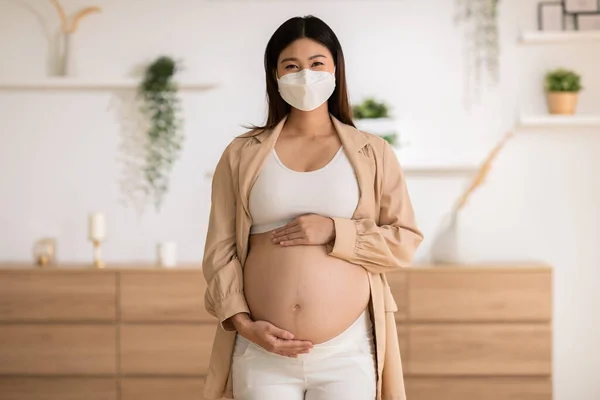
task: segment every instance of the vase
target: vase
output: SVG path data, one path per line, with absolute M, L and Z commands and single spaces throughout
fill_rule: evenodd
M 177 247 L 175 242 L 171 241 L 164 242 L 157 243 L 157 263 L 160 267 L 167 268 L 171 268 L 176 266 L 177 262 Z
M 551 114 L 564 115 L 571 115 L 575 114 L 577 104 L 578 100 L 578 92 L 548 92 L 547 95 L 547 99 L 549 111 Z
M 76 76 L 76 69 L 75 60 L 72 53 L 73 41 L 73 34 L 62 34 L 61 39 L 61 45 L 58 50 L 58 68 L 57 75 L 63 77 L 72 76 Z
M 460 239 L 458 229 L 458 216 L 456 212 L 452 212 L 443 218 L 441 227 L 437 234 L 434 237 L 430 255 L 431 261 L 436 265 L 454 265 L 459 264 L 462 260 L 461 254 Z

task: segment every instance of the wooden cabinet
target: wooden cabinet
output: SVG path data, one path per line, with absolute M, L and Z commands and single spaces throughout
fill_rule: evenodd
M 183 271 L 167 274 L 163 271 L 128 271 L 119 273 L 120 312 L 120 320 L 127 322 L 135 322 L 139 321 L 146 322 L 152 321 L 156 322 L 179 321 L 214 323 L 214 318 L 205 311 L 204 302 L 204 292 L 206 285 L 204 278 L 199 271 Z
M 200 376 L 206 374 L 216 325 L 186 324 L 172 324 L 153 325 L 149 324 L 122 325 L 120 336 L 120 360 L 121 369 L 124 374 L 137 374 L 144 375 L 148 374 L 169 375 L 195 375 Z
M 549 375 L 551 371 L 551 337 L 550 326 L 545 325 L 518 323 L 520 324 L 465 324 L 453 323 L 451 324 L 417 324 L 409 326 L 409 347 L 406 372 L 412 374 L 459 375 L 475 376 L 480 375 L 510 376 L 521 375 Z
M 406 377 L 406 392 L 408 400 L 547 400 L 552 399 L 552 381 L 547 377 L 519 377 L 515 378 L 481 377 L 456 377 L 452 378 L 442 377 L 411 377 Z
M 510 268 L 488 267 L 423 267 L 402 271 L 403 279 L 393 278 L 389 282 L 404 281 L 405 294 L 396 289 L 393 295 L 405 298 L 407 313 L 402 323 L 407 325 L 406 342 L 407 351 L 402 354 L 408 400 L 462 400 L 466 399 L 487 400 L 552 400 L 552 270 L 542 266 L 523 266 Z
M 0 400 L 202 400 L 202 390 L 217 322 L 204 310 L 205 281 L 200 270 L 139 268 L 97 270 L 89 269 L 0 269 Z M 552 270 L 543 266 L 417 267 L 388 275 L 388 284 L 398 306 L 396 315 L 408 400 L 552 400 Z
M 54 270 L 0 270 L 0 321 L 116 321 L 116 273 L 105 271 L 76 270 L 72 271 Z
M 203 400 L 202 392 L 204 381 L 202 378 L 123 378 L 121 385 L 121 400 Z
M 408 273 L 410 291 L 407 292 L 410 317 L 412 321 L 444 321 L 511 322 L 515 321 L 536 322 L 548 322 L 551 318 L 551 290 L 552 286 L 550 270 L 544 269 L 533 269 L 525 267 L 521 269 L 486 268 L 447 268 L 440 267 L 433 269 L 413 270 Z
M 97 374 L 116 374 L 116 338 L 115 329 L 110 325 L 64 324 L 2 324 L 0 328 L 0 374 L 64 375 Z
M 117 391 L 117 380 L 113 378 L 91 377 L 70 378 L 64 377 L 0 377 L 0 400 L 115 400 L 118 398 Z

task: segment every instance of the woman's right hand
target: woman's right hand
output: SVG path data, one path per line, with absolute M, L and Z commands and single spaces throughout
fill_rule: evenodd
M 248 340 L 260 346 L 266 350 L 273 353 L 293 358 L 297 358 L 299 354 L 308 353 L 314 345 L 309 341 L 295 339 L 292 333 L 279 328 L 272 324 L 266 321 L 252 321 L 246 313 L 244 317 L 234 316 L 232 321 L 238 333 Z

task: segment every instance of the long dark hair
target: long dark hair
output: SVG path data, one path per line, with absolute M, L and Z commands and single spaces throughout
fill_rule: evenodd
M 282 24 L 275 32 L 270 39 L 265 50 L 264 63 L 266 82 L 266 90 L 268 98 L 268 115 L 266 125 L 256 128 L 263 129 L 273 129 L 290 111 L 290 105 L 285 102 L 279 94 L 276 74 L 278 58 L 283 50 L 294 41 L 301 38 L 308 38 L 316 41 L 328 48 L 332 55 L 335 65 L 336 88 L 328 101 L 328 112 L 345 124 L 353 125 L 351 108 L 349 103 L 345 72 L 345 62 L 343 52 L 339 40 L 331 28 L 318 17 L 308 16 L 291 18 Z

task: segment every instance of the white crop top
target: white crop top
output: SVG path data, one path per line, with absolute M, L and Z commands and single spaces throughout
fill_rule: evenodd
M 351 218 L 358 204 L 359 196 L 359 189 L 353 168 L 344 151 L 341 147 L 334 157 L 327 165 L 320 169 L 308 172 L 300 172 L 289 169 L 281 162 L 274 149 L 269 155 L 249 195 L 249 209 L 253 223 L 251 229 L 251 234 L 263 233 L 283 226 L 298 216 L 311 213 L 329 217 Z

